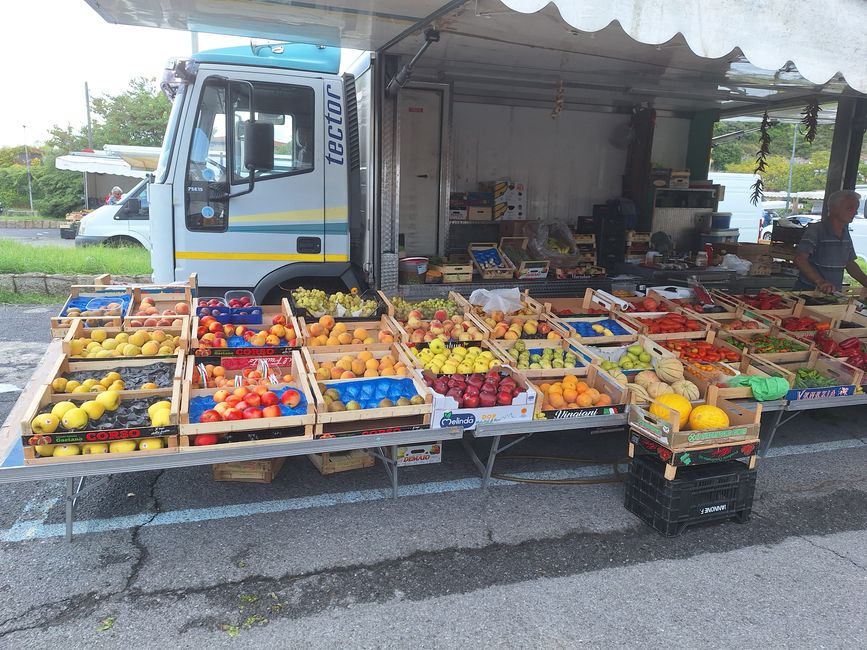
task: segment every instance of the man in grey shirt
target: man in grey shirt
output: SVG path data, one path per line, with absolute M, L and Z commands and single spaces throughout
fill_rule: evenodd
M 848 228 L 854 218 L 860 202 L 860 195 L 854 191 L 842 190 L 832 194 L 828 200 L 828 213 L 822 220 L 808 226 L 798 246 L 794 261 L 800 272 L 795 287 L 800 290 L 810 290 L 817 289 L 825 293 L 840 291 L 842 287 L 844 270 L 863 286 L 867 286 L 867 276 L 857 264 L 854 248 Z

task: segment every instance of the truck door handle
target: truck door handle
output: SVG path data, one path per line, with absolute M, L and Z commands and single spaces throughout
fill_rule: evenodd
M 417 178 L 427 178 L 430 176 L 427 174 L 421 174 L 417 175 Z
M 320 237 L 297 237 L 296 248 L 298 253 L 309 254 L 317 254 L 321 253 L 322 247 L 322 242 Z

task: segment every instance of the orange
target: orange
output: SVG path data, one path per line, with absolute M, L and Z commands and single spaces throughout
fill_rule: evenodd
M 600 394 L 598 398 L 596 399 L 595 404 L 598 406 L 604 406 L 611 405 L 612 401 L 610 397 L 606 394 Z
M 562 384 L 558 382 L 553 384 L 552 384 L 549 389 L 549 394 L 553 394 L 555 393 L 562 394 L 563 391 Z
M 593 388 L 587 388 L 589 389 L 585 392 L 590 396 L 591 402 L 592 402 L 596 400 L 599 396 L 600 394 L 598 390 Z
M 578 404 L 574 402 L 571 402 L 567 404 L 567 408 L 570 409 L 574 409 L 579 408 Z
M 572 388 L 565 388 L 563 392 L 563 398 L 568 402 L 575 402 L 578 395 L 577 391 Z
M 565 408 L 566 402 L 561 394 L 553 392 L 549 394 L 549 402 L 553 408 Z
M 577 402 L 578 406 L 583 408 L 588 407 L 592 405 L 593 401 L 588 392 L 585 392 L 578 395 Z
M 575 389 L 579 394 L 584 392 L 588 389 L 588 385 L 584 382 L 580 381 L 576 383 Z
M 547 383 L 543 383 L 539 388 L 540 390 L 543 394 L 547 394 L 550 390 L 551 384 Z
M 564 387 L 574 387 L 578 382 L 577 378 L 573 375 L 568 375 L 563 378 L 562 383 Z

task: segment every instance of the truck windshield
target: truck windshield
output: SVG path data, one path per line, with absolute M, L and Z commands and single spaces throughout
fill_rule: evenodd
M 179 122 L 184 102 L 187 95 L 187 85 L 183 84 L 178 87 L 177 94 L 174 99 L 166 130 L 158 163 L 154 175 L 156 183 L 163 183 L 166 179 Z

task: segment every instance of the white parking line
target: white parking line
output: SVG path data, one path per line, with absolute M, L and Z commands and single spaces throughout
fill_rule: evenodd
M 101 533 L 127 529 L 147 523 L 147 527 L 183 524 L 327 507 L 384 500 L 391 498 L 391 489 L 370 489 L 250 503 L 186 509 L 159 513 L 149 522 L 152 514 L 147 513 L 118 517 L 77 521 L 74 525 L 74 534 Z M 65 535 L 65 524 L 46 524 L 37 520 L 19 521 L 0 533 L 0 542 L 18 542 L 35 539 L 57 538 Z M 400 497 L 450 493 L 477 489 L 481 486 L 478 477 L 447 481 L 410 484 L 400 487 Z M 851 439 L 806 445 L 791 445 L 771 450 L 767 456 L 772 458 L 866 447 L 867 440 Z M 560 470 L 512 473 L 515 477 L 540 480 L 563 480 L 595 477 L 610 474 L 611 468 L 607 465 L 580 467 Z M 498 488 L 517 487 L 519 483 L 492 478 L 489 486 Z

